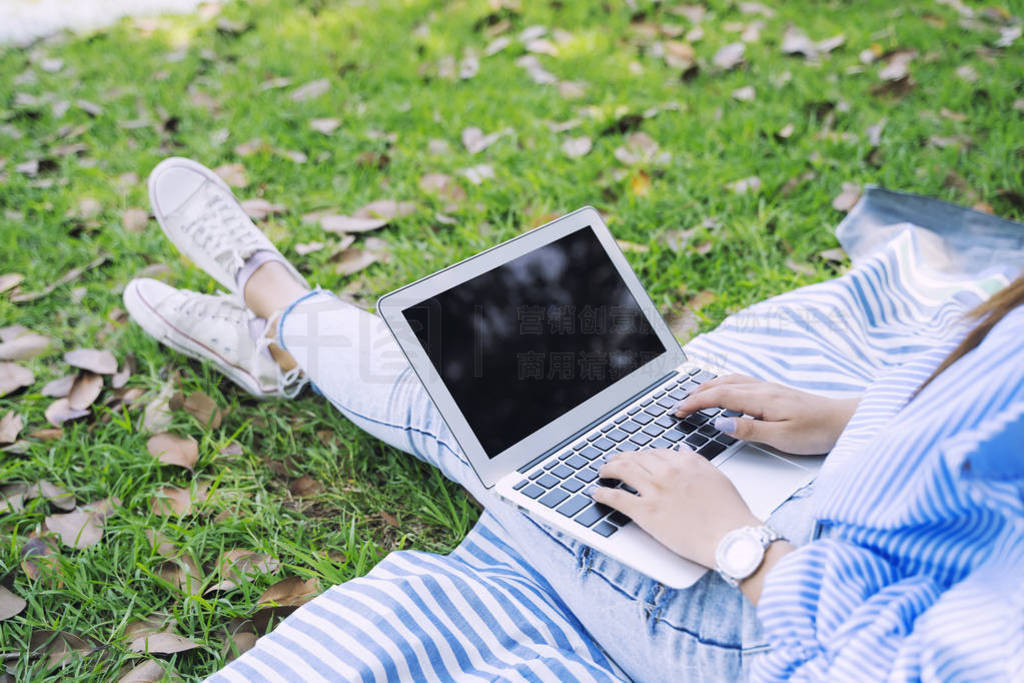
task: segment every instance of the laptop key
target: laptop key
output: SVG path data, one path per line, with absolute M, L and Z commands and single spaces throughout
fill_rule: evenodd
M 558 512 L 567 517 L 571 518 L 587 506 L 590 502 L 586 497 L 580 496 L 574 496 L 558 508 Z
M 537 479 L 545 474 L 545 472 L 543 469 L 539 469 L 529 475 L 529 479 L 533 480 Z
M 696 383 L 701 384 L 715 378 L 716 376 L 715 374 L 705 370 L 701 370 L 691 378 L 691 381 Z
M 595 442 L 593 446 L 602 451 L 606 451 L 614 447 L 614 442 L 613 442 L 606 438 L 602 438 Z M 586 448 L 582 454 L 586 455 Z
M 688 397 L 690 392 L 682 388 L 678 388 L 670 392 L 669 396 L 678 401 L 684 399 Z
M 587 468 L 577 472 L 576 477 L 586 483 L 592 482 L 597 478 L 597 474 L 588 468 Z
M 579 455 L 575 455 L 563 463 L 568 467 L 574 470 L 577 470 L 584 467 L 589 464 L 589 460 L 586 458 Z M 595 450 L 594 458 L 601 454 L 595 451 L 597 449 L 588 449 L 585 450 Z
M 617 424 L 620 424 L 628 419 L 628 415 L 624 414 L 622 414 L 615 418 L 614 422 Z
M 540 499 L 541 503 L 550 508 L 553 508 L 561 503 L 568 498 L 570 494 L 565 490 L 558 488 L 550 491 Z
M 673 430 L 665 433 L 662 438 L 666 439 L 671 443 L 676 443 L 680 441 L 684 438 L 684 434 L 678 431 Z
M 666 429 L 656 424 L 651 424 L 644 429 L 643 432 L 653 437 L 659 436 Z
M 660 398 L 666 394 L 666 390 L 660 390 L 652 395 L 652 398 L 656 399 Z
M 520 490 L 529 484 L 529 480 L 527 479 L 523 479 L 513 486 L 514 490 Z
M 642 407 L 646 407 L 654 403 L 654 399 L 652 398 L 648 398 L 639 405 Z
M 593 433 L 589 435 L 588 434 L 587 440 L 592 442 L 601 437 L 601 431 L 597 431 Z
M 631 522 L 631 519 L 626 515 L 619 511 L 615 511 L 607 520 L 621 527 Z
M 654 404 L 643 411 L 653 417 L 659 417 L 665 414 L 669 409 L 659 405 Z
M 573 451 L 570 450 L 565 452 L 560 455 L 558 459 L 563 461 L 569 458 L 573 455 Z
M 636 495 L 638 494 L 637 490 L 628 485 L 624 483 L 620 483 L 619 488 L 631 494 Z
M 574 470 L 572 468 L 568 467 L 563 464 L 559 464 L 558 466 L 550 471 L 550 474 L 561 479 L 565 479 L 572 476 L 574 474 Z
M 586 508 L 576 516 L 574 521 L 586 527 L 590 527 L 604 516 L 604 512 L 598 509 L 597 505 L 593 505 Z
M 610 431 L 615 428 L 614 422 L 609 424 L 605 425 L 601 428 L 601 432 L 606 433 Z
M 670 397 L 666 397 L 658 400 L 658 405 L 668 409 L 674 408 L 678 401 Z
M 697 452 L 709 460 L 713 459 L 728 447 L 715 441 L 710 441 L 698 450 Z
M 559 465 L 559 460 L 553 459 L 543 465 L 544 470 L 550 470 L 554 468 Z
M 731 446 L 732 444 L 736 443 L 737 439 L 722 433 L 715 437 L 715 440 L 727 446 Z
M 743 414 L 739 411 L 729 409 L 725 409 L 722 414 L 727 417 L 737 417 Z
M 709 424 L 706 424 L 698 429 L 698 433 L 706 436 L 710 438 L 714 438 L 719 432 L 714 427 Z
M 574 493 L 578 491 L 584 487 L 584 484 L 576 478 L 568 479 L 561 484 L 562 488 Z
M 546 473 L 535 482 L 537 483 L 545 488 L 549 489 L 554 487 L 558 485 L 560 480 L 548 473 Z
M 630 442 L 634 443 L 639 446 L 644 446 L 652 441 L 651 437 L 647 435 L 642 433 L 638 433 L 630 437 Z
M 668 448 L 672 446 L 672 442 L 664 438 L 657 438 L 650 444 L 651 448 Z
M 604 537 L 608 537 L 615 533 L 619 528 L 606 521 L 602 521 L 593 528 L 593 531 Z
M 686 443 L 692 446 L 698 447 L 702 446 L 708 442 L 708 440 L 705 436 L 695 433 L 686 438 Z
M 616 442 L 620 442 L 628 437 L 628 433 L 620 429 L 615 429 L 607 435 L 609 439 Z
M 578 460 L 581 456 L 588 460 L 593 460 L 596 458 L 601 457 L 602 452 L 593 446 L 590 446 L 582 451 L 577 455 L 573 457 Z M 614 443 L 608 442 L 610 447 L 614 447 Z M 603 442 L 608 440 L 602 439 Z
M 653 421 L 653 417 L 652 417 L 645 412 L 633 416 L 633 422 L 637 423 L 641 425 L 645 425 Z
M 689 369 L 688 373 L 691 377 L 692 376 L 697 374 L 702 371 L 698 368 L 694 368 L 690 370 Z
M 631 421 L 620 425 L 620 429 L 630 434 L 632 434 L 640 430 L 641 426 Z
M 677 420 L 670 416 L 666 415 L 667 416 L 662 417 L 654 423 L 666 429 L 672 427 L 677 424 Z
M 710 407 L 697 411 L 701 414 L 709 418 L 714 417 L 720 413 L 721 409 L 717 407 Z
M 629 415 L 633 415 L 639 412 L 640 412 L 641 408 L 639 406 L 635 406 L 627 411 L 628 416 Z
M 545 489 L 535 484 L 531 484 L 521 491 L 523 494 L 532 499 L 536 499 L 545 492 Z

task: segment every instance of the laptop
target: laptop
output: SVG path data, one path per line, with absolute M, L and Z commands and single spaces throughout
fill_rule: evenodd
M 690 361 L 665 323 L 596 210 L 585 207 L 381 297 L 378 310 L 484 486 L 549 527 L 576 539 L 672 588 L 684 588 L 696 582 L 707 570 L 674 554 L 621 513 L 591 501 L 590 494 L 599 485 L 625 486 L 620 482 L 599 480 L 598 470 L 612 453 L 650 448 L 692 448 L 729 477 L 752 510 L 762 519 L 816 475 L 821 458 L 792 457 L 730 437 L 712 428 L 719 409 L 709 409 L 681 420 L 673 416 L 673 406 L 720 371 Z

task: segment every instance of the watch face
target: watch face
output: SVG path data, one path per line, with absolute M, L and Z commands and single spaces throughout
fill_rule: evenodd
M 736 578 L 745 578 L 752 574 L 760 564 L 763 558 L 764 550 L 759 540 L 748 534 L 736 534 L 726 539 L 719 561 L 721 568 L 725 570 L 728 574 Z

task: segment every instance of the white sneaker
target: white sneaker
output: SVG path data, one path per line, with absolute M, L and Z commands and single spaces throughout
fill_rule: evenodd
M 229 291 L 241 297 L 237 284 L 238 272 L 253 253 L 263 250 L 281 254 L 245 213 L 225 182 L 210 169 L 190 159 L 171 157 L 160 162 L 152 171 L 148 180 L 150 202 L 155 216 L 166 235 L 182 253 L 213 277 Z M 281 260 L 298 281 L 305 284 L 305 280 L 282 255 Z
M 125 289 L 123 296 L 124 303 L 133 320 L 158 341 L 190 357 L 211 362 L 226 376 L 256 398 L 284 397 L 290 398 L 296 395 L 307 381 L 299 368 L 284 373 L 266 350 L 271 340 L 263 335 L 266 324 L 228 294 L 206 295 L 186 290 L 178 290 L 154 279 L 140 278 L 131 281 Z M 255 338 L 252 329 L 258 326 Z

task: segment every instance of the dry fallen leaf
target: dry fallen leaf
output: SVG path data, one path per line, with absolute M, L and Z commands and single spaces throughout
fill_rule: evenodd
M 636 196 L 644 197 L 649 195 L 652 182 L 650 176 L 644 170 L 640 169 L 635 172 L 630 180 L 630 191 Z
M 390 221 L 395 218 L 407 216 L 413 213 L 417 210 L 417 206 L 415 202 L 407 201 L 399 201 L 388 199 L 383 200 L 377 200 L 365 205 L 354 212 L 353 216 L 357 218 L 376 218 Z
M 154 456 L 160 463 L 176 465 L 192 470 L 199 457 L 198 443 L 195 439 L 166 432 L 161 432 L 151 437 L 147 442 L 147 449 L 150 455 Z
M 303 243 L 296 244 L 294 247 L 295 252 L 300 256 L 304 256 L 321 250 L 327 245 L 323 242 L 317 242 Z
M 216 174 L 230 187 L 241 188 L 246 188 L 249 184 L 244 165 L 240 163 L 224 164 L 213 169 Z
M 27 605 L 26 601 L 13 593 L 3 586 L 0 586 L 0 621 L 6 620 L 20 613 Z
M 312 129 L 325 135 L 329 135 L 335 131 L 341 125 L 341 121 L 336 118 L 316 118 L 311 120 L 309 124 Z
M 148 659 L 143 661 L 126 672 L 122 677 L 118 679 L 118 683 L 159 683 L 167 679 L 174 681 L 179 679 L 174 675 L 174 670 L 165 668 L 165 665 L 153 659 Z
M 491 179 L 495 177 L 495 173 L 493 167 L 488 164 L 480 164 L 461 170 L 460 173 L 470 181 L 473 185 L 480 185 L 486 179 Z
M 63 430 L 60 428 L 43 428 L 45 429 L 40 429 L 33 432 L 28 435 L 29 437 L 38 439 L 42 441 L 48 441 L 63 437 Z
M 33 373 L 28 369 L 14 363 L 6 362 L 0 362 L 0 398 L 21 388 L 29 386 L 34 382 L 35 378 Z
M 200 647 L 197 643 L 177 634 L 162 632 L 141 636 L 134 640 L 128 645 L 128 649 L 135 652 L 158 654 L 172 654 L 191 650 Z
M 5 511 L 13 513 L 18 512 L 24 509 L 25 494 L 27 490 L 27 486 L 22 483 L 13 483 L 0 486 L 0 511 Z
M 221 652 L 227 662 L 232 661 L 240 655 L 246 652 L 254 647 L 259 637 L 255 633 L 248 631 L 240 631 L 240 632 L 228 634 L 228 638 L 225 642 Z
M 188 395 L 182 402 L 180 407 L 195 418 L 203 425 L 215 429 L 220 428 L 223 418 L 223 411 L 221 411 L 214 400 L 206 394 L 200 391 L 196 391 Z M 170 407 L 175 408 L 173 401 Z
M 753 86 L 747 85 L 732 91 L 731 96 L 738 101 L 751 102 L 756 98 L 756 92 Z
M 379 229 L 387 225 L 388 220 L 377 218 L 362 218 L 343 215 L 326 215 L 321 217 L 320 224 L 325 231 L 337 234 L 358 233 Z
M 10 444 L 16 441 L 24 425 L 21 416 L 9 410 L 0 420 L 0 444 Z
M 960 65 L 955 71 L 956 75 L 961 79 L 967 83 L 976 83 L 979 79 L 979 75 L 972 65 Z
M 88 654 L 94 649 L 94 642 L 65 631 L 56 632 L 48 630 L 41 630 L 32 632 L 29 645 L 30 657 L 46 656 L 45 670 L 61 667 L 68 663 L 76 653 L 80 656 Z
M 182 554 L 158 566 L 155 572 L 158 576 L 176 588 L 190 595 L 196 595 L 203 582 L 203 574 L 198 564 L 193 557 L 187 554 Z
M 300 497 L 312 496 L 320 493 L 325 490 L 325 486 L 320 482 L 309 475 L 303 475 L 289 484 L 289 491 L 294 495 Z
M 170 406 L 170 401 L 174 394 L 174 385 L 169 381 L 160 390 L 154 398 L 145 407 L 142 424 L 143 431 L 155 432 L 164 430 L 172 424 L 173 417 Z
M 114 498 L 102 500 L 67 513 L 50 515 L 45 518 L 46 529 L 57 534 L 63 544 L 71 548 L 80 549 L 95 545 L 102 537 L 104 521 L 120 503 L 119 499 Z
M 335 261 L 335 273 L 342 275 L 351 275 L 364 269 L 379 260 L 379 255 L 369 250 L 356 247 L 349 247 L 342 251 Z
M 884 58 L 884 65 L 879 71 L 879 77 L 884 81 L 901 81 L 909 76 L 909 65 L 918 55 L 917 50 L 901 49 L 886 54 Z
M 0 293 L 5 292 L 19 285 L 24 279 L 24 275 L 17 273 L 8 273 L 0 275 Z
M 51 342 L 50 338 L 33 332 L 29 332 L 18 336 L 11 340 L 0 343 L 0 361 L 25 360 L 38 356 L 46 351 Z
M 462 131 L 461 138 L 464 145 L 470 154 L 476 154 L 486 149 L 503 136 L 507 131 L 504 130 L 485 135 L 481 129 L 477 127 L 468 127 Z
M 306 101 L 320 96 L 327 92 L 330 87 L 330 83 L 327 78 L 315 80 L 300 86 L 290 93 L 289 97 L 294 101 Z
M 658 159 L 659 144 L 649 135 L 641 130 L 628 135 L 623 146 L 616 148 L 613 153 L 616 159 L 626 165 L 633 165 L 643 163 L 649 163 Z
M 176 553 L 176 549 L 173 543 L 162 533 L 153 529 L 147 528 L 145 531 L 146 536 L 157 553 L 165 557 L 173 557 Z
M 589 153 L 592 148 L 592 139 L 583 135 L 582 137 L 569 138 L 564 141 L 561 147 L 564 153 L 570 158 L 579 158 Z
M 77 279 L 84 273 L 105 263 L 109 258 L 106 254 L 102 254 L 90 262 L 84 265 L 72 268 L 59 278 L 50 282 L 49 284 L 39 291 L 26 293 L 20 292 L 14 293 L 10 296 L 10 300 L 15 302 L 22 303 L 34 301 L 44 297 L 51 293 L 59 287 L 69 283 Z M 0 361 L 4 358 L 0 355 Z
M 816 272 L 813 267 L 805 263 L 799 262 L 789 257 L 785 262 L 786 267 L 797 274 L 808 276 L 813 276 Z
M 460 202 L 466 199 L 467 195 L 464 189 L 449 176 L 445 174 L 435 173 L 427 173 L 420 178 L 419 183 L 420 188 L 425 192 L 436 195 L 451 202 Z
M 127 232 L 134 233 L 139 233 L 143 231 L 147 224 L 149 219 L 149 212 L 143 209 L 133 208 L 129 208 L 122 211 L 122 225 Z
M 28 486 L 24 495 L 25 500 L 30 500 L 34 498 L 41 497 L 60 509 L 68 511 L 73 510 L 76 505 L 76 501 L 75 496 L 62 488 L 45 480 L 41 480 L 35 484 Z
M 55 427 L 61 427 L 64 422 L 81 418 L 89 415 L 89 410 L 77 409 L 71 408 L 68 398 L 61 398 L 54 401 L 45 411 L 45 416 L 48 422 Z
M 117 372 L 117 360 L 110 351 L 93 349 L 77 349 L 64 354 L 64 361 L 74 367 L 102 375 L 111 375 Z
M 755 176 L 744 178 L 726 184 L 727 188 L 732 190 L 736 194 L 741 195 L 750 192 L 756 192 L 761 188 L 762 183 L 759 177 Z
M 860 198 L 861 192 L 861 188 L 857 185 L 852 183 L 844 182 L 842 185 L 842 191 L 833 200 L 832 207 L 838 211 L 847 212 L 851 210 L 856 204 Z
M 103 387 L 103 380 L 102 376 L 88 371 L 82 371 L 75 380 L 67 397 L 68 403 L 71 410 L 84 410 L 88 409 L 100 394 Z
M 261 198 L 252 198 L 240 201 L 240 205 L 245 213 L 254 220 L 263 220 L 272 215 L 279 215 L 287 212 L 287 207 L 281 204 L 272 203 L 265 199 Z
M 319 580 L 315 577 L 305 580 L 292 576 L 275 583 L 262 593 L 256 603 L 261 606 L 271 604 L 286 606 L 300 606 L 315 597 L 319 592 Z
M 729 70 L 738 66 L 743 63 L 746 46 L 742 42 L 738 42 L 725 45 L 717 51 L 712 60 L 713 64 L 717 67 L 722 69 Z
M 134 354 L 130 352 L 126 356 L 121 368 L 112 376 L 111 385 L 113 389 L 120 389 L 124 387 L 132 375 L 137 369 L 137 361 Z
M 156 494 L 151 498 L 150 505 L 151 510 L 154 514 L 162 516 L 183 516 L 189 514 L 193 511 L 193 504 L 205 502 L 208 492 L 208 484 L 200 483 L 194 487 L 195 491 L 171 486 L 164 486 L 157 490 Z
M 213 592 L 233 590 L 243 583 L 252 581 L 256 576 L 275 572 L 280 566 L 279 562 L 268 555 L 244 549 L 235 548 L 222 552 L 218 562 L 218 571 L 222 580 L 205 590 L 204 596 Z

